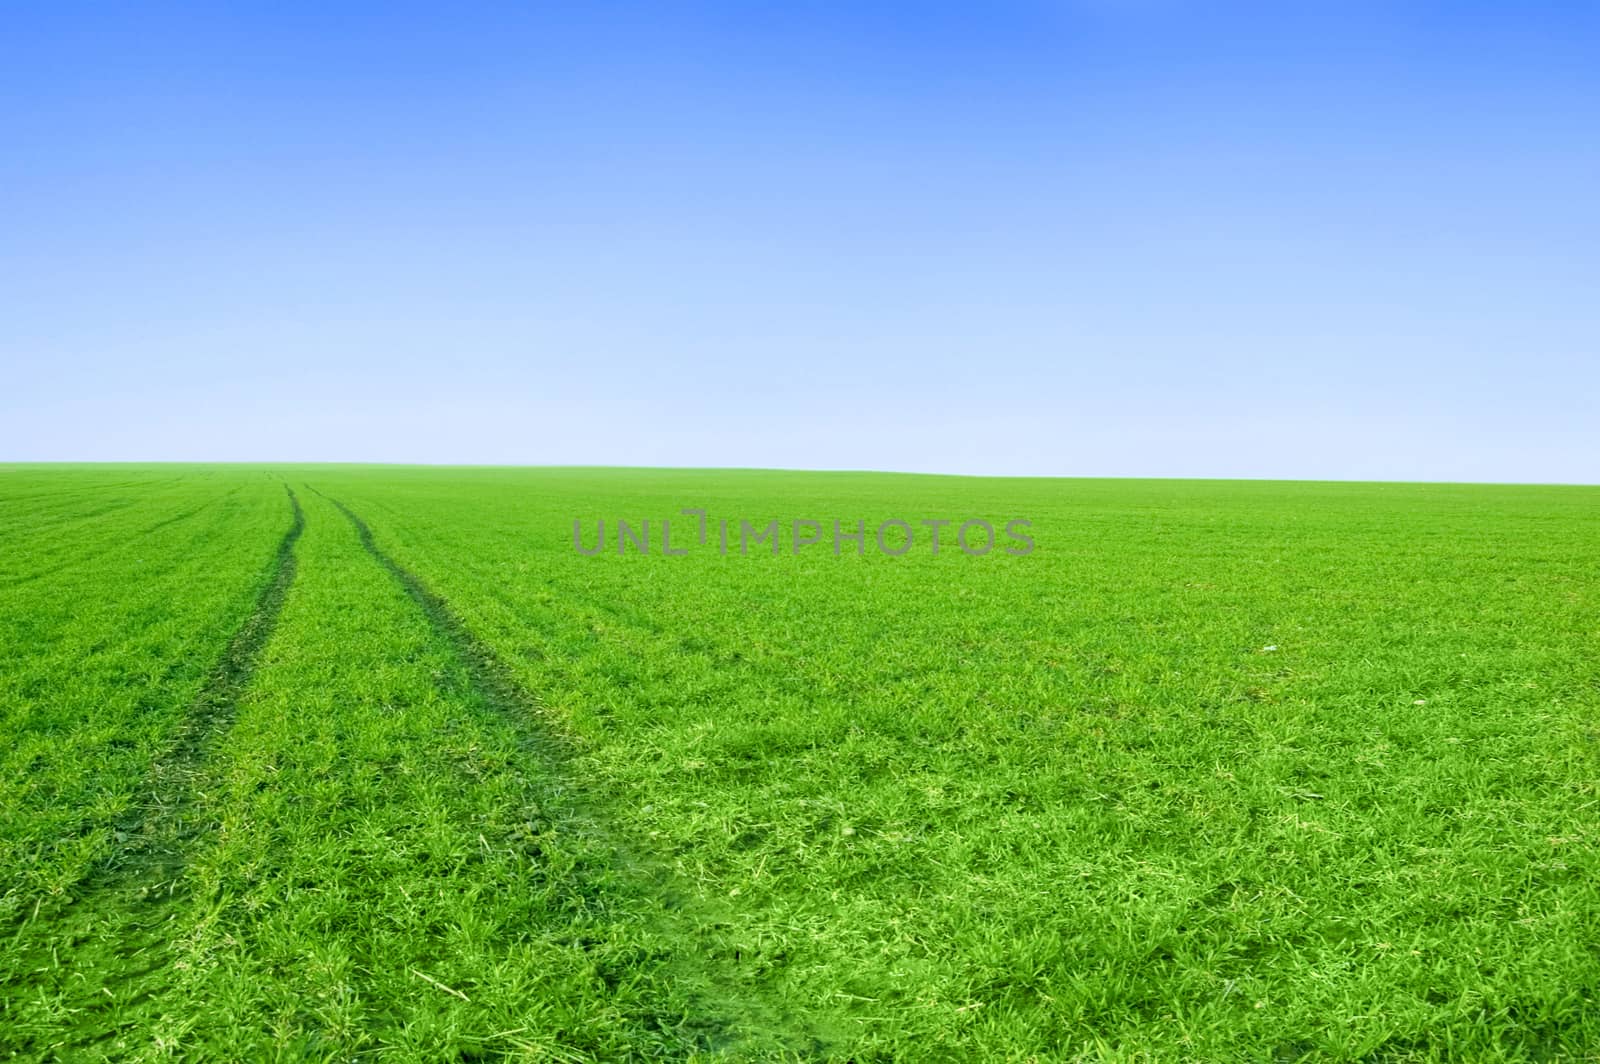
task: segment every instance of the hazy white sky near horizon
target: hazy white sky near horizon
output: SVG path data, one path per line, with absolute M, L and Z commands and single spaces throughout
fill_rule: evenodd
M 113 12 L 64 5 L 8 14 L 0 76 L 0 460 L 283 460 L 868 468 L 961 473 L 1600 482 L 1600 9 L 1584 5 L 1080 4 L 1025 1 L 990 4 L 827 4 L 783 11 L 721 4 L 434 8 L 423 5 L 276 6 L 235 14 L 125 5 Z

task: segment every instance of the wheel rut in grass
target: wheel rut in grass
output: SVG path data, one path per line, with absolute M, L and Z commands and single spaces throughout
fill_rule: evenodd
M 286 488 L 292 511 L 292 522 L 281 541 L 269 569 L 271 575 L 260 593 L 255 606 L 230 643 L 187 712 L 167 753 L 153 766 L 132 818 L 117 826 L 118 844 L 96 871 L 107 881 L 128 876 L 143 879 L 152 871 L 174 873 L 185 864 L 183 851 L 202 827 L 186 814 L 193 812 L 195 778 L 210 746 L 234 721 L 239 695 L 247 684 L 262 650 L 273 631 L 296 572 L 295 546 L 305 527 L 303 511 L 292 490 Z
M 572 749 L 564 738 L 540 722 L 542 708 L 517 680 L 496 651 L 473 635 L 448 602 L 378 546 L 367 522 L 340 501 L 307 486 L 348 518 L 365 550 L 411 598 L 462 665 L 484 706 L 503 720 L 530 753 L 551 790 L 562 794 L 566 829 L 601 839 L 611 862 L 651 896 L 661 924 L 684 932 L 721 923 L 720 915 L 672 884 L 673 873 L 658 861 L 629 847 L 595 802 L 584 795 L 570 764 Z M 688 1020 L 700 1051 L 744 1056 L 754 1051 L 765 1059 L 810 1059 L 828 1055 L 829 1040 L 813 1025 L 740 985 L 716 962 L 691 949 L 679 961 L 685 977 L 702 988 L 706 1011 Z
M 545 769 L 556 769 L 569 753 L 559 737 L 535 723 L 540 711 L 536 701 L 521 688 L 496 652 L 474 636 L 444 599 L 432 591 L 421 579 L 398 563 L 378 546 L 368 525 L 355 513 L 338 500 L 309 488 L 340 511 L 352 524 L 364 549 L 403 588 L 466 668 L 473 684 L 486 704 L 507 720 L 546 760 Z
M 208 752 L 233 723 L 238 701 L 273 630 L 296 573 L 295 547 L 305 527 L 304 513 L 293 491 L 285 486 L 293 519 L 279 543 L 253 607 L 184 714 L 167 748 L 151 767 L 126 814 L 113 824 L 114 841 L 58 903 L 37 903 L 13 938 L 15 951 L 0 981 L 56 983 L 59 989 L 81 997 L 79 1028 L 87 1043 L 106 1037 L 138 1021 L 115 1015 L 148 997 L 145 979 L 170 963 L 168 925 L 182 891 L 182 873 L 194 848 L 209 827 L 198 786 Z M 49 928 L 47 934 L 28 935 L 30 923 Z

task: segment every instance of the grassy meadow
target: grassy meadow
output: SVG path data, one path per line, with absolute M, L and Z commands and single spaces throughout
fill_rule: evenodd
M 318 466 L 0 466 L 0 1060 L 143 1060 L 1492 1061 L 1600 1060 L 1600 488 L 1328 483 L 989 479 L 856 473 Z M 994 550 L 965 554 L 954 535 L 971 518 L 996 528 Z M 894 519 L 913 526 L 905 554 L 880 551 L 873 530 Z M 739 525 L 776 521 L 784 539 L 738 550 Z M 650 526 L 648 553 L 617 549 L 617 521 Z M 1009 553 L 1005 526 L 1024 518 L 1034 550 Z M 793 521 L 817 521 L 823 541 L 793 550 Z M 833 521 L 866 538 L 835 553 Z M 922 519 L 949 519 L 937 554 Z

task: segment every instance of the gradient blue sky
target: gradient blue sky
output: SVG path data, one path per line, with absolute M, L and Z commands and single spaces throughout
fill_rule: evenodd
M 0 18 L 0 460 L 108 459 L 323 460 L 868 468 L 984 473 L 1600 482 L 1600 4 L 1057 2 L 972 3 L 439 5 L 435 4 L 11 5 Z

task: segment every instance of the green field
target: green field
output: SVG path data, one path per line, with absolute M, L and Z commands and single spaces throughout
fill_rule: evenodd
M 0 489 L 0 1058 L 259 1060 L 1597 1060 L 1600 1045 L 1600 488 L 1315 483 L 994 479 L 847 473 L 362 467 L 1 466 Z M 1030 520 L 1033 552 L 966 555 L 950 539 L 957 524 Z M 870 541 L 883 520 L 951 519 L 938 555 L 920 525 L 911 551 L 890 557 Z M 738 523 L 776 520 L 786 541 L 738 552 Z M 651 521 L 650 553 L 616 551 L 616 520 Z M 607 522 L 608 549 L 591 557 L 574 549 L 573 520 Z M 833 520 L 868 527 L 866 550 L 833 551 Z M 822 523 L 825 541 L 793 552 L 793 520 Z M 717 519 L 734 522 L 734 547 L 719 551 Z M 710 514 L 701 546 L 687 507 Z M 659 550 L 663 518 L 683 556 Z

